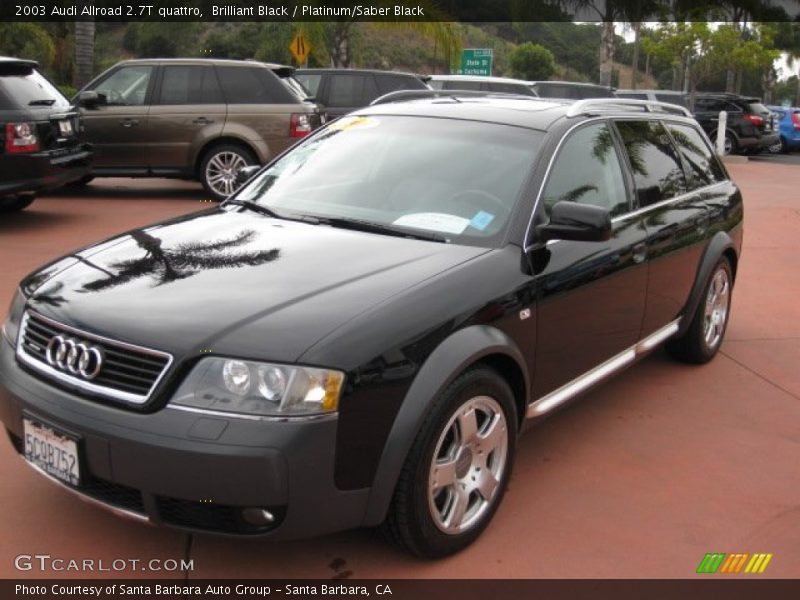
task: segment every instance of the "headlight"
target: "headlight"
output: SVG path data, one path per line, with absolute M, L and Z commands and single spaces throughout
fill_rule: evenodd
M 16 345 L 18 335 L 26 301 L 25 297 L 19 289 L 17 289 L 11 303 L 7 318 L 2 327 L 2 333 L 12 345 Z
M 220 412 L 272 416 L 292 416 L 331 413 L 337 410 L 344 377 L 341 371 L 212 357 L 201 359 L 171 399 L 171 403 Z

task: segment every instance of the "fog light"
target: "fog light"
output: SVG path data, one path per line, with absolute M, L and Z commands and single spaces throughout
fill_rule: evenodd
M 242 518 L 249 523 L 256 525 L 269 525 L 274 523 L 275 519 L 274 515 L 265 509 L 261 508 L 246 508 L 242 510 Z

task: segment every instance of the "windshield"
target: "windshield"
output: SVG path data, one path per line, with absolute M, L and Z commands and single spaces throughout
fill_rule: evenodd
M 63 94 L 48 80 L 36 70 L 27 66 L 14 65 L 0 70 L 0 88 L 9 99 L 9 105 L 3 108 L 35 106 L 48 106 L 61 109 L 69 108 L 70 104 Z
M 237 194 L 237 200 L 254 201 L 286 214 L 365 221 L 390 227 L 437 233 L 455 243 L 492 247 L 500 243 L 524 181 L 530 171 L 541 141 L 542 133 L 520 127 L 452 119 L 397 116 L 351 116 L 339 119 L 280 159 Z

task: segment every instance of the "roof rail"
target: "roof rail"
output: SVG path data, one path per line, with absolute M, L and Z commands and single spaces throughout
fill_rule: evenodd
M 591 98 L 577 101 L 570 106 L 566 114 L 569 117 L 600 112 L 606 112 L 611 110 L 629 108 L 639 108 L 643 112 L 662 112 L 683 115 L 681 116 L 693 117 L 693 114 L 686 108 L 680 105 L 663 102 L 620 98 Z
M 375 105 L 409 101 L 427 98 L 448 98 L 458 102 L 458 97 L 490 97 L 514 99 L 539 100 L 538 97 L 519 94 L 513 94 L 489 91 L 467 90 L 400 90 L 391 92 L 377 98 L 370 103 L 371 107 Z

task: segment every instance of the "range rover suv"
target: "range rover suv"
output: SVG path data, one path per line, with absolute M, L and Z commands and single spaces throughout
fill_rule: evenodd
M 83 140 L 82 123 L 78 114 L 63 95 L 38 69 L 38 64 L 34 61 L 5 57 L 0 57 L 0 213 L 22 210 L 33 202 L 36 192 L 57 187 L 80 179 L 87 174 L 92 152 Z
M 416 554 L 437 558 L 465 548 L 487 526 L 500 503 L 513 466 L 518 433 L 662 344 L 680 360 L 701 364 L 712 359 L 723 343 L 742 241 L 743 198 L 692 116 L 681 107 L 618 99 L 571 102 L 431 91 L 426 99 L 399 92 L 327 125 L 254 176 L 236 195 L 216 208 L 128 232 L 59 259 L 22 280 L 0 338 L 0 415 L 15 449 L 39 473 L 82 497 L 135 519 L 195 530 L 286 539 L 379 524 L 389 537 Z
M 236 191 L 236 173 L 244 166 L 264 164 L 322 124 L 319 107 L 302 96 L 302 88 L 294 82 L 281 80 L 292 77 L 293 68 L 250 61 L 199 59 L 151 59 L 124 61 L 112 67 L 84 87 L 76 97 L 84 119 L 88 139 L 97 149 L 89 180 L 96 176 L 165 177 L 198 179 L 213 198 L 222 199 Z

